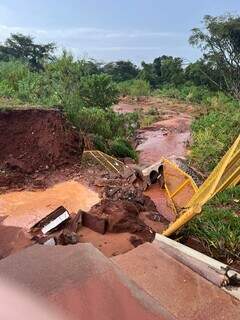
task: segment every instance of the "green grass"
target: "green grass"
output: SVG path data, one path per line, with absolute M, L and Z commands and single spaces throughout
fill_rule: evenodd
M 240 185 L 226 190 L 216 196 L 204 206 L 201 214 L 185 226 L 181 233 L 188 236 L 193 236 L 199 239 L 208 254 L 214 258 L 228 263 L 240 259 Z
M 192 125 L 192 131 L 193 143 L 191 147 L 190 159 L 191 163 L 198 167 L 203 173 L 210 173 L 214 168 L 222 157 L 227 151 L 238 136 L 240 132 L 239 123 L 240 125 L 240 104 L 236 101 L 225 105 L 221 110 L 212 110 L 207 114 L 195 120 Z

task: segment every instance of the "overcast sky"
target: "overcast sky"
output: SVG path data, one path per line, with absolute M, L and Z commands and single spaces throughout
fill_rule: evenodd
M 218 15 L 228 12 L 240 14 L 240 0 L 110 0 L 0 0 L 0 41 L 4 41 L 10 33 L 20 32 L 24 34 L 31 34 L 40 42 L 55 42 L 59 47 L 68 49 L 77 57 L 84 57 L 93 58 L 103 61 L 110 61 L 122 59 L 128 59 L 138 64 L 143 60 L 149 61 L 162 54 L 178 56 L 191 61 L 200 56 L 199 50 L 189 47 L 188 40 L 192 28 L 200 26 L 203 16 L 207 14 Z

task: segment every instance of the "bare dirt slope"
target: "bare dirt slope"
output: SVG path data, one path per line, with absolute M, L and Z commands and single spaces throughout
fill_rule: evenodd
M 1 168 L 9 168 L 19 170 L 25 173 L 31 173 L 37 170 L 39 171 L 53 166 L 56 167 L 69 163 L 74 163 L 80 159 L 83 149 L 83 145 L 78 133 L 68 124 L 62 114 L 56 110 L 35 109 L 15 110 L 11 110 L 0 112 L 0 143 L 1 147 L 0 160 L 0 164 Z
M 83 138 L 79 135 L 78 131 L 69 124 L 61 112 L 53 109 L 40 109 L 35 107 L 26 109 L 13 109 L 0 112 L 0 144 L 1 148 L 0 159 L 0 184 L 2 188 L 5 185 L 10 187 L 25 181 L 27 175 L 34 174 L 48 170 L 54 170 L 63 166 L 76 164 L 80 162 L 81 157 L 83 150 Z

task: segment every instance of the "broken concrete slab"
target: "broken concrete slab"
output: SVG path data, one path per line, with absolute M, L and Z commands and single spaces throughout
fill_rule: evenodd
M 207 319 L 216 320 L 226 320 L 224 319 L 238 320 L 240 312 L 240 302 L 190 269 L 164 252 L 161 248 L 157 248 L 152 244 L 146 243 L 125 254 L 117 256 L 112 259 L 128 276 L 153 297 L 179 320 Z
M 100 320 L 112 319 L 119 320 L 123 319 L 128 320 L 136 319 L 141 320 L 176 320 L 167 310 L 163 309 L 159 303 L 130 280 L 110 260 L 105 257 L 95 248 L 90 244 L 80 244 L 73 246 L 57 246 L 53 247 L 36 245 L 31 247 L 5 259 L 0 262 L 0 273 L 2 277 L 7 278 L 19 284 L 46 299 L 50 304 L 58 307 L 64 313 L 77 319 Z

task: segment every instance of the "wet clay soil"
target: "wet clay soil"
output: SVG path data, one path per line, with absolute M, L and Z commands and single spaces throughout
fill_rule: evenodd
M 171 119 L 163 120 L 156 123 L 149 128 L 144 128 L 138 131 L 137 139 L 141 142 L 137 145 L 137 150 L 139 153 L 139 160 L 140 164 L 145 166 L 153 164 L 155 162 L 159 161 L 162 156 L 168 158 L 172 156 L 185 156 L 187 152 L 186 147 L 189 141 L 190 137 L 190 130 L 191 118 L 187 115 L 174 115 Z
M 140 108 L 146 113 L 153 107 L 158 110 L 160 120 L 149 127 L 146 127 L 138 130 L 136 137 L 137 150 L 139 155 L 139 165 L 142 167 L 146 167 L 158 161 L 163 157 L 168 158 L 172 156 L 179 157 L 184 157 L 187 153 L 187 146 L 190 140 L 190 127 L 192 119 L 193 107 L 185 104 L 174 104 L 170 102 L 150 97 L 149 99 L 140 101 L 139 102 L 123 99 L 118 105 L 114 106 L 114 111 L 121 113 L 127 113 L 135 111 Z M 172 208 L 172 205 L 167 198 L 165 190 L 159 188 L 158 184 L 152 186 L 144 193 L 153 200 L 160 214 L 164 216 L 169 221 L 173 221 L 175 218 L 175 214 Z M 158 226 L 157 223 L 153 223 L 157 232 Z
M 86 186 L 74 180 L 59 183 L 52 187 L 45 190 L 31 191 L 20 191 L 7 193 L 0 196 L 0 213 L 3 218 L 0 222 L 0 239 L 1 243 L 0 258 L 15 252 L 31 244 L 30 237 L 27 232 L 30 227 L 57 207 L 62 205 L 70 212 L 76 212 L 80 209 L 87 211 L 100 200 L 98 194 L 90 189 Z M 80 242 L 90 242 L 107 256 L 112 256 L 124 253 L 134 248 L 130 240 L 132 235 L 126 232 L 117 234 L 109 233 L 103 235 L 93 231 L 85 227 L 81 227 L 79 231 Z
M 100 200 L 97 193 L 91 190 L 77 181 L 72 180 L 57 184 L 53 187 L 47 189 L 43 191 L 23 191 L 6 193 L 0 196 L 0 211 L 1 215 L 9 216 L 2 222 L 7 225 L 22 227 L 27 229 L 60 205 L 64 206 L 69 212 L 76 212 L 80 209 L 87 211 Z

